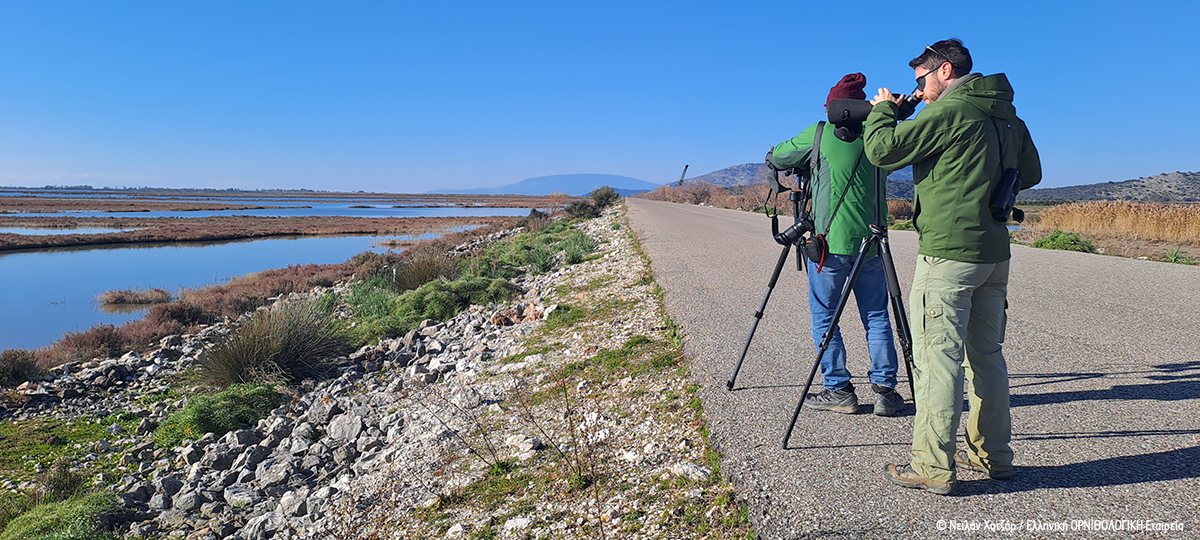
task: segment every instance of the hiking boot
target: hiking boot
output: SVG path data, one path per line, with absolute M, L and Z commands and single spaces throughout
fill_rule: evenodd
M 816 410 L 827 410 L 847 414 L 855 414 L 859 412 L 858 401 L 852 384 L 837 390 L 823 389 L 820 393 L 807 395 L 803 406 Z
M 872 387 L 876 395 L 873 411 L 875 415 L 888 417 L 896 415 L 904 406 L 904 399 L 894 389 L 878 385 L 872 384 Z
M 983 464 L 971 461 L 968 452 L 965 450 L 960 449 L 956 451 L 954 458 L 958 468 L 975 472 L 988 474 L 990 478 L 997 480 L 1010 480 L 1013 476 L 1013 471 L 1011 468 L 990 470 Z
M 950 495 L 956 487 L 957 481 L 943 482 L 936 481 L 919 475 L 911 468 L 910 464 L 886 464 L 884 470 L 884 476 L 893 483 L 900 486 L 913 489 L 923 489 L 929 492 L 940 495 Z

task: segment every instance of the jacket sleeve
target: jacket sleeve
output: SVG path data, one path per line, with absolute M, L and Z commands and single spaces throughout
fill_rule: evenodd
M 1022 120 L 1022 126 L 1025 135 L 1019 158 L 1019 162 L 1018 167 L 1021 186 L 1021 190 L 1029 189 L 1038 184 L 1042 178 L 1042 172 L 1040 164 L 1040 157 L 1026 126 Z
M 810 159 L 815 131 L 815 124 L 796 136 L 775 146 L 770 158 L 776 169 L 781 170 L 793 168 L 805 163 Z
M 937 132 L 942 128 L 936 120 L 936 104 L 929 105 L 914 119 L 901 124 L 897 121 L 898 105 L 887 101 L 874 105 L 866 121 L 864 140 L 866 156 L 873 165 L 888 170 L 896 170 L 925 160 L 944 150 L 945 143 Z

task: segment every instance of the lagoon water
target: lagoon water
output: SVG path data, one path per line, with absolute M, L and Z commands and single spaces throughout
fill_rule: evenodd
M 178 244 L 165 247 L 130 247 L 29 252 L 0 255 L 0 304 L 0 349 L 41 347 L 51 343 L 67 331 L 77 332 L 102 323 L 118 325 L 141 316 L 141 312 L 108 314 L 100 310 L 95 299 L 106 290 L 162 288 L 174 293 L 181 287 L 197 287 L 222 283 L 239 275 L 298 264 L 338 264 L 363 251 L 387 251 L 372 245 L 384 239 L 410 240 L 423 238 L 397 236 L 385 237 L 355 236 L 351 237 L 312 237 L 242 241 L 214 244 Z
M 278 238 L 206 244 L 190 243 L 94 247 L 0 254 L 0 324 L 0 349 L 43 347 L 58 339 L 65 332 L 79 332 L 98 324 L 119 324 L 141 317 L 143 312 L 107 313 L 100 309 L 95 298 L 107 290 L 160 288 L 172 291 L 223 283 L 240 275 L 299 264 L 336 264 L 364 251 L 384 252 L 374 244 L 383 240 L 431 239 L 432 235 L 376 237 L 371 236 Z M 188 218 L 237 215 L 266 216 L 430 217 L 467 216 L 521 216 L 529 214 L 530 208 L 499 208 L 394 206 L 394 202 L 347 200 L 238 199 L 220 202 L 273 205 L 287 208 L 225 211 L 199 211 L 12 213 L 7 215 L 86 217 L 173 217 Z M 63 234 L 68 230 L 13 230 L 0 231 L 21 234 Z
M 246 216 L 269 217 L 305 216 L 388 217 L 438 217 L 461 216 L 465 217 L 498 216 L 523 216 L 529 214 L 531 208 L 503 208 L 446 206 L 442 207 L 415 206 L 357 202 L 320 203 L 316 202 L 292 203 L 257 201 L 227 201 L 251 205 L 259 203 L 271 206 L 288 206 L 284 208 L 272 208 L 241 210 L 227 210 L 120 212 L 78 211 L 46 213 L 12 212 L 4 215 L 31 217 L 61 217 L 90 218 L 97 217 L 152 218 L 165 217 L 194 218 L 216 216 Z

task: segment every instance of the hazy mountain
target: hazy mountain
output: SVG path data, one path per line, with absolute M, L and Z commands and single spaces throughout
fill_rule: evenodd
M 1099 200 L 1120 200 L 1162 202 L 1200 201 L 1200 172 L 1170 172 L 1132 180 L 1055 188 L 1033 189 L 1020 193 L 1018 199 L 1023 201 L 1044 200 L 1065 200 L 1076 201 Z
M 430 193 L 465 194 L 504 194 L 527 195 L 547 195 L 554 192 L 564 192 L 570 195 L 585 196 L 596 189 L 607 185 L 623 196 L 648 191 L 658 187 L 658 185 L 630 177 L 602 174 L 567 174 L 530 178 L 517 183 L 489 188 L 479 188 L 463 190 L 442 189 L 428 192 Z

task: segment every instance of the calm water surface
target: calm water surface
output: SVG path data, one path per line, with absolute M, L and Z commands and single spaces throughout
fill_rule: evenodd
M 303 216 L 392 217 L 441 217 L 462 216 L 466 217 L 495 216 L 524 216 L 530 213 L 531 208 L 498 208 L 449 206 L 428 207 L 358 202 L 354 203 L 341 202 L 337 203 L 298 202 L 290 201 L 289 203 L 273 202 L 267 204 L 274 206 L 287 206 L 287 208 L 253 209 L 249 210 L 116 212 L 77 211 L 46 213 L 12 212 L 4 215 L 27 217 L 122 217 L 145 218 L 170 217 L 191 218 L 234 215 L 268 217 Z M 251 205 L 256 203 L 252 201 L 237 201 Z
M 141 317 L 141 313 L 104 313 L 94 299 L 106 290 L 161 288 L 174 292 L 181 287 L 197 287 L 222 283 L 240 275 L 297 264 L 338 264 L 363 251 L 384 252 L 374 243 L 389 239 L 409 240 L 432 237 L 428 235 L 422 237 L 398 236 L 314 237 L 244 241 L 210 245 L 181 244 L 164 247 L 132 247 L 35 252 L 0 255 L 0 345 L 0 349 L 41 347 L 50 344 L 67 331 L 81 331 L 100 323 L 118 324 Z

